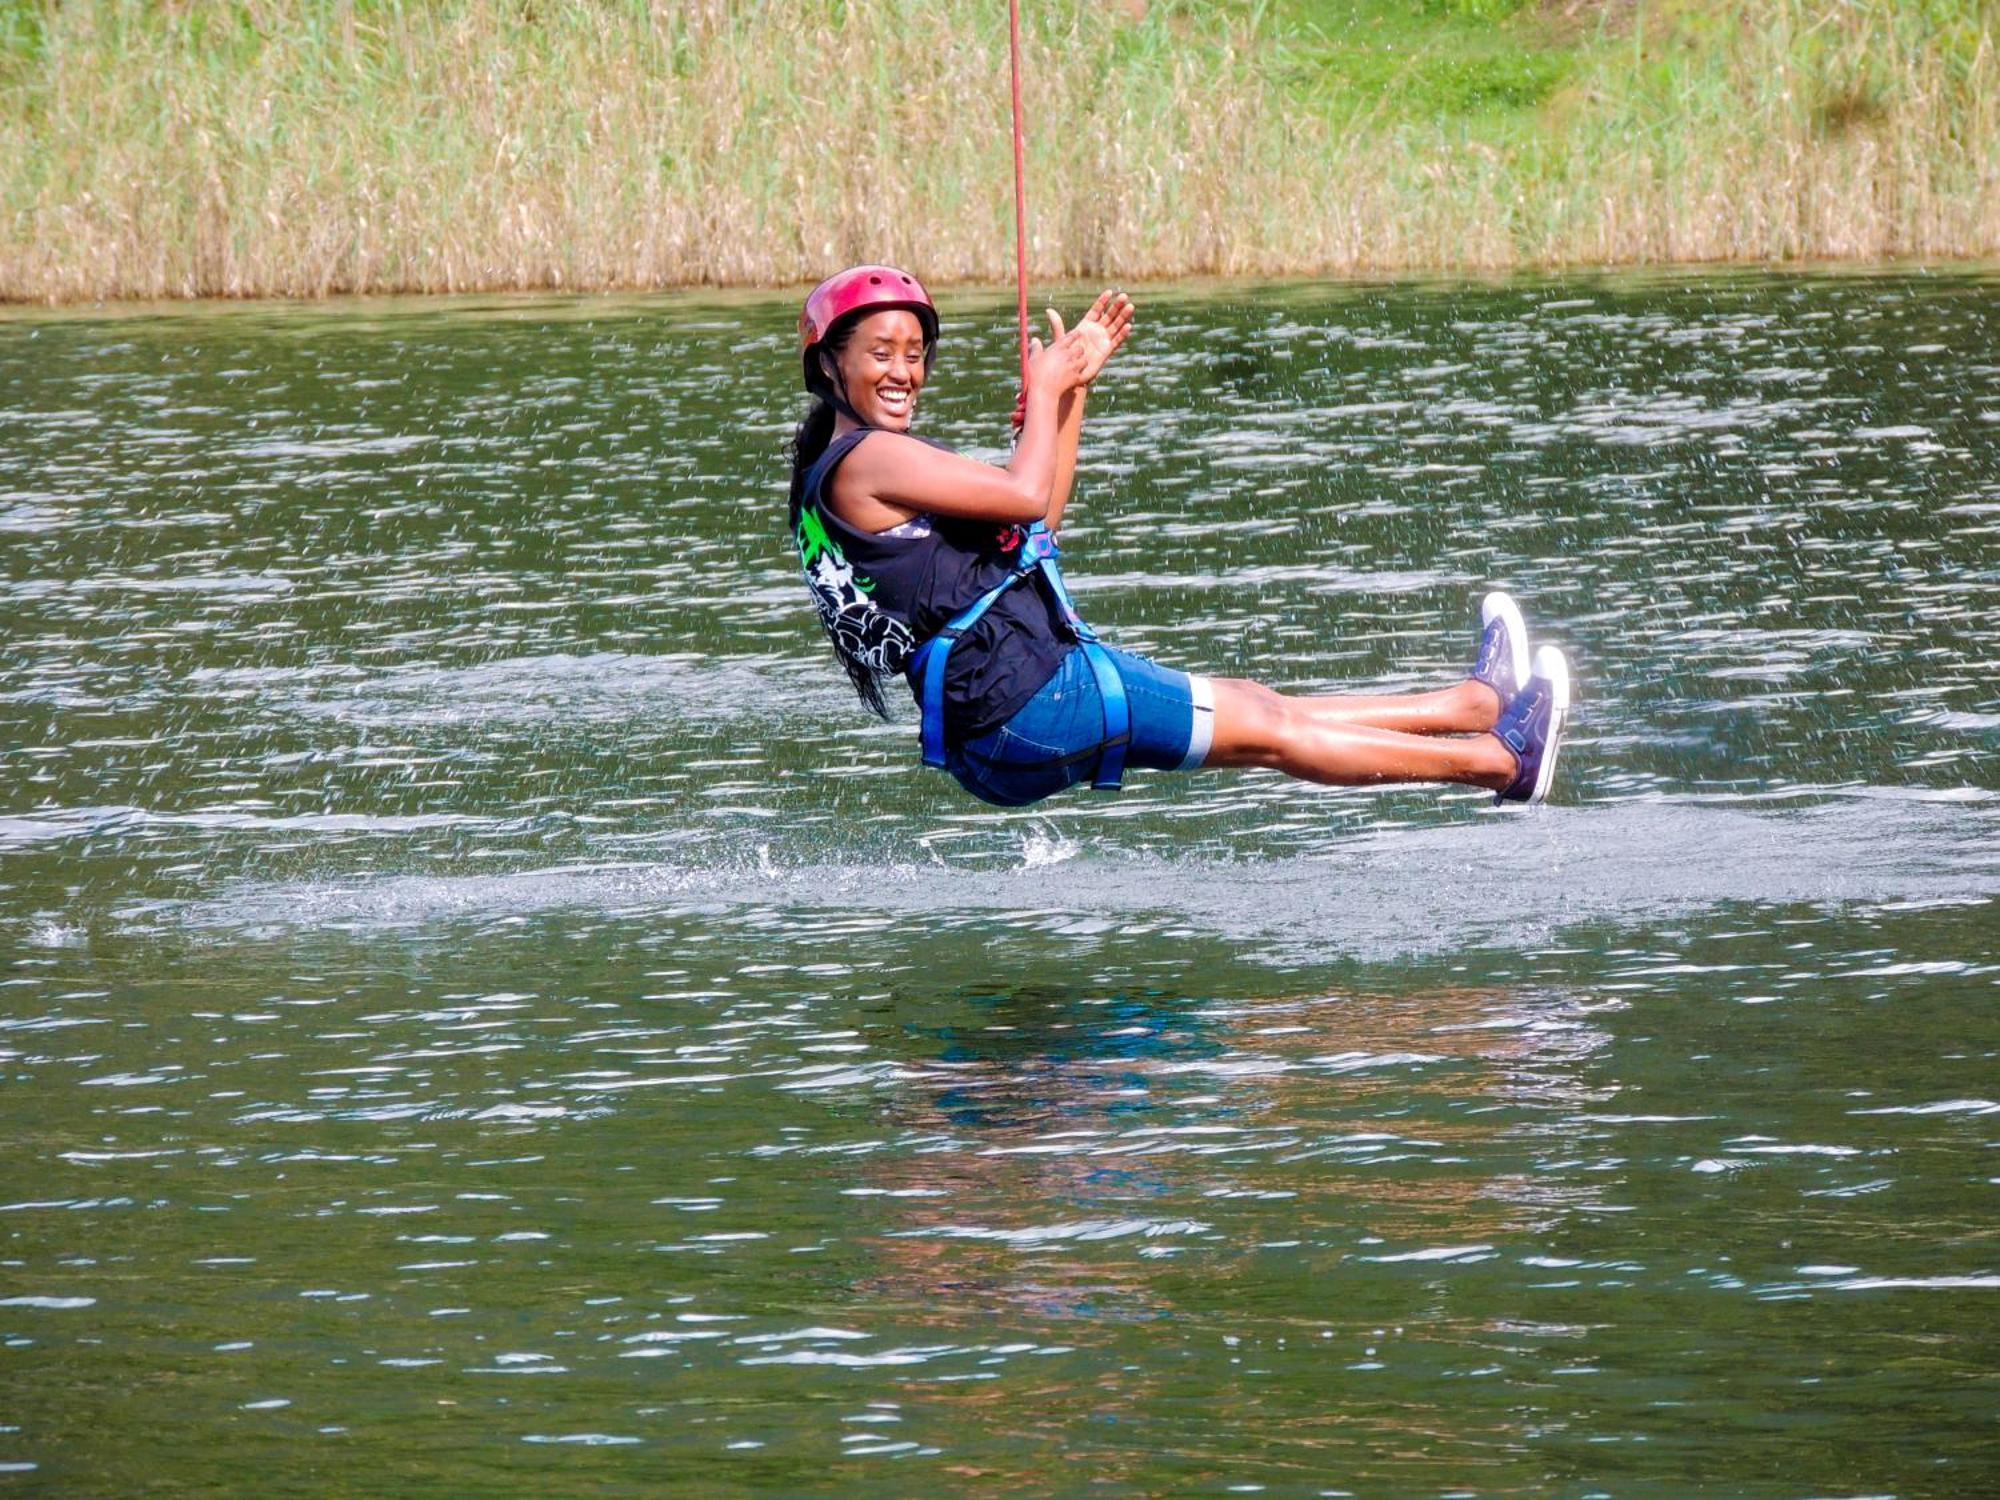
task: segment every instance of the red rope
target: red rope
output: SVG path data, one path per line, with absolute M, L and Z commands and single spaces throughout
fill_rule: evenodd
M 1020 16 L 1019 0 L 1009 0 L 1010 66 L 1012 101 L 1012 139 L 1014 164 L 1017 308 L 1022 390 L 1026 390 L 1030 340 L 1028 314 L 1025 179 L 1025 158 L 1021 74 Z

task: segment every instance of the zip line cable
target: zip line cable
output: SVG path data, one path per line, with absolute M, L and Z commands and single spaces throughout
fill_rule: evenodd
M 1009 0 L 1009 29 L 1016 252 L 1017 313 L 1022 392 L 1026 391 L 1030 344 L 1027 281 L 1025 158 L 1021 71 L 1020 0 Z

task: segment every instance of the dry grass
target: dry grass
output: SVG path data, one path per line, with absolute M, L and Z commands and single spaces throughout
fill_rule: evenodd
M 800 283 L 854 258 L 894 258 L 939 281 L 1004 279 L 1012 270 L 1003 7 L 986 0 L 725 3 L 721 0 L 323 0 L 0 0 L 0 299 L 27 300 Z M 1393 120 L 1356 129 L 1284 65 L 1271 17 L 1256 8 L 1050 0 L 1026 5 L 1035 274 L 1118 278 L 1503 267 L 1527 264 L 1989 256 L 2000 250 L 2000 69 L 1992 10 L 1980 0 L 1776 0 L 1721 8 L 1621 6 L 1561 92 L 1519 120 Z

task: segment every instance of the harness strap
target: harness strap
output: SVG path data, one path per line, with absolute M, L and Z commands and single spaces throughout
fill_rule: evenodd
M 946 764 L 944 736 L 944 696 L 947 658 L 953 644 L 970 630 L 1000 596 L 1030 574 L 1018 569 L 952 618 L 920 648 L 914 664 L 919 675 L 922 764 L 942 770 Z
M 1046 543 L 1046 547 L 1037 549 L 1034 563 L 1040 570 L 1063 616 L 1065 622 L 1080 642 L 1094 642 L 1098 639 L 1094 631 L 1080 616 L 1068 592 L 1057 562 L 1059 552 L 1052 537 L 1043 531 L 1038 534 Z
M 1093 635 L 1078 644 L 1099 686 L 1105 722 L 1105 740 L 1093 780 L 1094 790 L 1116 791 L 1120 788 L 1125 759 L 1130 741 L 1130 712 L 1128 699 L 1119 673 L 1108 652 Z
M 952 645 L 976 624 L 1003 593 L 1038 572 L 1044 578 L 1097 681 L 1106 728 L 1092 787 L 1097 790 L 1118 791 L 1130 740 L 1130 705 L 1115 663 L 1074 607 L 1058 567 L 1059 548 L 1043 522 L 1029 526 L 1013 572 L 956 615 L 920 648 L 914 663 L 919 679 L 922 763 L 941 770 L 946 764 L 944 733 L 944 692 L 947 660 Z

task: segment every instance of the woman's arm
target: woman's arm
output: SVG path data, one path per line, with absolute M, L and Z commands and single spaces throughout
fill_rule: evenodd
M 1088 387 L 1129 334 L 1135 312 L 1125 293 L 1108 290 L 1102 292 L 1077 326 L 1076 334 L 1082 336 L 1089 354 L 1082 385 L 1067 395 L 1059 405 L 1055 478 L 1045 519 L 1049 532 L 1057 531 L 1072 490 Z M 1062 318 L 1051 308 L 1048 313 L 1055 338 L 1064 336 Z
M 1086 386 L 1069 393 L 1058 406 L 1055 469 L 1045 523 L 1050 532 L 1058 531 L 1066 504 L 1072 492 L 1087 391 Z
M 879 431 L 860 444 L 834 474 L 830 495 L 842 519 L 864 530 L 880 531 L 924 513 L 1021 524 L 1043 519 L 1049 511 L 1056 474 L 1062 398 L 1080 388 L 1090 359 L 1088 336 L 1079 331 L 1038 347 L 1030 361 L 1025 420 L 1019 443 L 1005 468 L 937 449 L 904 434 Z

